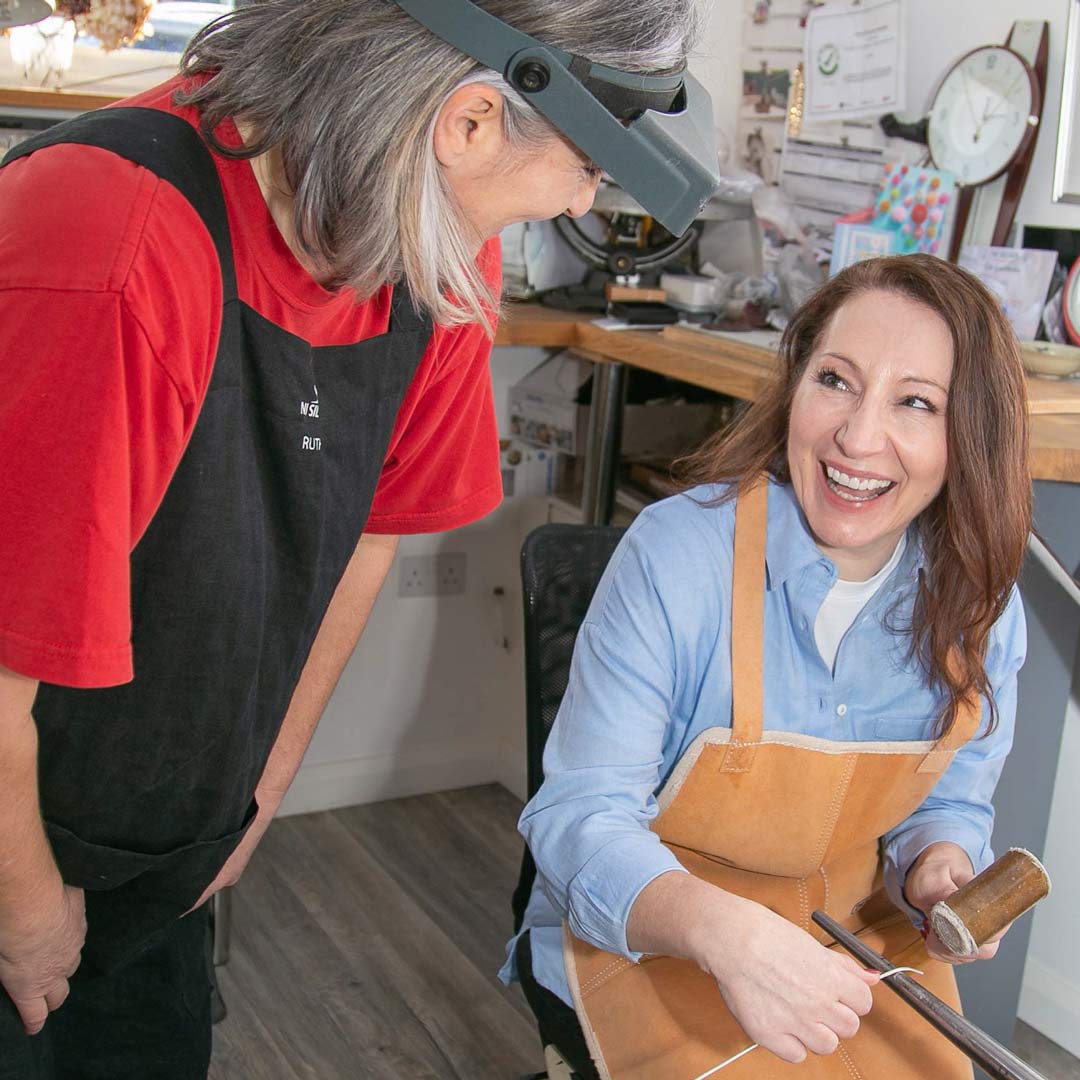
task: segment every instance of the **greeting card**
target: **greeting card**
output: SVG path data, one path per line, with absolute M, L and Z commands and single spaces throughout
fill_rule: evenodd
M 904 165 L 887 165 L 875 201 L 873 227 L 891 229 L 896 235 L 895 251 L 905 255 L 917 251 L 944 256 L 946 252 L 944 246 L 955 197 L 955 181 L 951 173 L 929 168 Z

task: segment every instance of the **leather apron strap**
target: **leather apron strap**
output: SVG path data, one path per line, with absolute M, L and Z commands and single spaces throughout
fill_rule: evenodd
M 955 753 L 975 736 L 981 723 L 982 715 L 982 698 L 976 695 L 971 695 L 960 705 L 954 722 L 950 730 L 938 739 L 933 748 L 926 755 L 918 768 L 918 773 L 943 773 L 951 762 Z
M 739 493 L 736 510 L 733 557 L 733 587 L 731 640 L 733 709 L 731 738 L 721 769 L 724 773 L 746 773 L 752 768 L 763 730 L 763 643 L 765 560 L 769 480 L 763 475 Z
M 731 636 L 733 713 L 731 739 L 720 770 L 725 773 L 746 773 L 752 768 L 763 731 L 763 640 L 765 569 L 769 478 L 761 476 L 740 492 L 737 500 L 733 554 L 732 632 Z M 956 752 L 976 735 L 982 718 L 982 699 L 974 695 L 961 705 L 951 730 L 937 740 L 918 768 L 919 773 L 943 773 Z

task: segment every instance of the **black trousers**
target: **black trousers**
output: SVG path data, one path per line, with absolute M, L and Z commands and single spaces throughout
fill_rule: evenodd
M 50 1015 L 42 1032 L 32 1038 L 26 1035 L 17 1012 L 9 997 L 0 988 L 0 1080 L 207 1080 L 211 1050 L 209 955 L 209 905 L 205 905 L 171 926 L 134 959 L 109 975 L 82 964 L 70 981 L 70 995 L 60 1009 Z
M 576 1013 L 558 997 L 535 980 L 532 965 L 530 936 L 528 931 L 519 939 L 515 954 L 519 980 L 528 1003 L 537 1021 L 543 1045 L 553 1045 L 580 1080 L 599 1080 L 599 1076 L 594 1066 Z

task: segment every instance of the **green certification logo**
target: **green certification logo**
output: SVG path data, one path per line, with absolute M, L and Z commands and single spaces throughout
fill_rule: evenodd
M 839 51 L 837 47 L 831 43 L 823 45 L 818 53 L 817 62 L 819 72 L 825 76 L 831 76 L 837 72 L 839 65 Z

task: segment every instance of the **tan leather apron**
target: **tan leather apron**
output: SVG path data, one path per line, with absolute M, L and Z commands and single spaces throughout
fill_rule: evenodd
M 768 484 L 761 483 L 740 496 L 736 511 L 732 637 L 733 726 L 703 731 L 684 754 L 659 796 L 660 812 L 652 827 L 690 872 L 722 888 L 765 905 L 828 944 L 828 937 L 809 920 L 814 909 L 823 909 L 896 964 L 924 969 L 920 982 L 957 1009 L 959 1002 L 952 968 L 928 958 L 920 935 L 883 892 L 879 838 L 910 815 L 924 801 L 959 747 L 975 734 L 981 716 L 977 704 L 961 710 L 951 733 L 937 742 L 838 742 L 782 731 L 763 731 L 762 702 L 764 570 Z M 602 1080 L 693 1080 L 752 1043 L 726 1007 L 714 980 L 689 961 L 651 955 L 638 965 L 575 939 L 564 925 L 564 962 L 578 1015 Z M 717 1074 L 725 1080 L 769 1080 L 797 1076 L 807 1080 L 972 1080 L 970 1062 L 886 987 L 874 989 L 874 1006 L 856 1036 L 826 1058 L 810 1054 L 804 1064 L 792 1065 L 759 1048 Z

